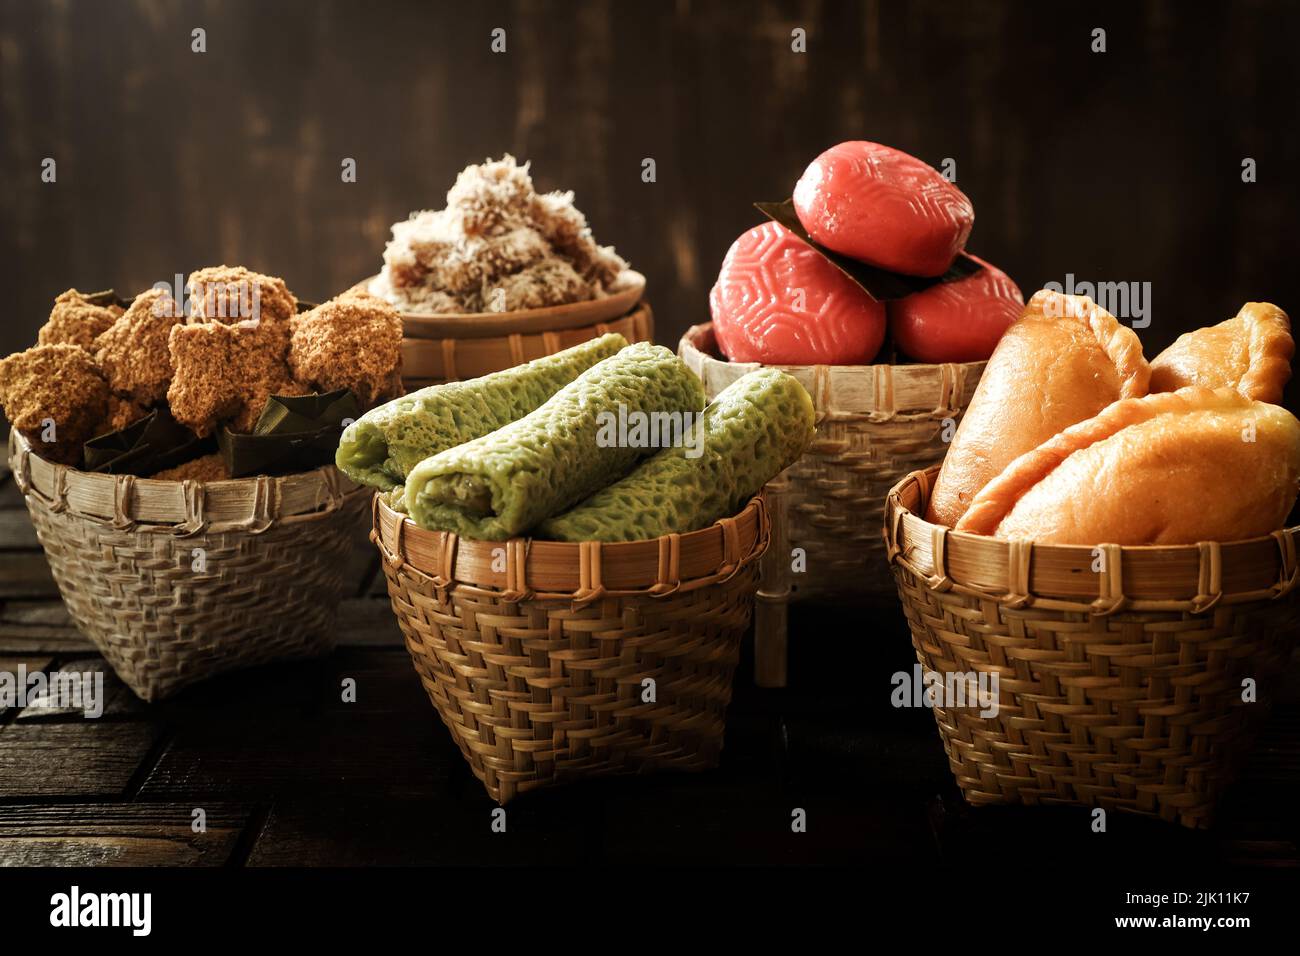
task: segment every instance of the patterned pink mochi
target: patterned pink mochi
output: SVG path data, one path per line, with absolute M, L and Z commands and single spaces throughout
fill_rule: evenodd
M 974 222 L 974 209 L 968 198 L 936 170 L 910 154 L 875 143 L 852 140 L 826 150 L 809 165 L 794 189 L 793 202 L 799 219 L 811 238 L 828 248 L 880 268 L 915 276 L 937 276 L 944 273 L 965 245 Z
M 729 249 L 709 298 L 716 338 L 723 353 L 732 361 L 784 365 L 831 364 L 869 364 L 881 347 L 885 329 L 885 308 L 798 237 L 775 222 L 768 222 L 741 235 Z

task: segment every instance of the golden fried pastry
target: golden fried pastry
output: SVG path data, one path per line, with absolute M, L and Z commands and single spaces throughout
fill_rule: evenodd
M 1280 308 L 1269 303 L 1248 302 L 1233 319 L 1184 334 L 1151 362 L 1151 392 L 1167 392 L 1192 385 L 1214 388 L 1226 386 L 1236 388 L 1249 398 L 1276 404 L 1282 400 L 1283 389 L 1291 374 L 1290 363 L 1295 351 L 1288 317 Z
M 956 432 L 937 479 L 926 516 L 930 522 L 955 526 L 980 490 L 1018 456 L 1033 449 L 1072 424 L 1090 418 L 1114 401 L 1146 394 L 1150 373 L 1136 334 L 1087 298 L 1041 290 L 1031 298 L 1020 318 L 1009 327 L 996 348 Z
M 38 345 L 68 344 L 90 349 L 95 338 L 114 323 L 123 310 L 118 305 L 100 306 L 92 303 L 81 293 L 74 289 L 69 289 L 56 298 L 48 320 L 38 333 Z
M 0 360 L 0 403 L 12 426 L 27 438 L 36 453 L 49 460 L 66 464 L 76 464 L 80 459 L 82 443 L 94 436 L 96 427 L 103 419 L 109 395 L 107 383 L 91 355 L 79 346 L 61 343 L 37 346 Z
M 288 341 L 280 323 L 252 320 L 233 324 L 215 322 L 173 326 L 169 338 L 169 349 L 175 373 L 167 394 L 173 417 L 202 437 L 211 434 L 222 421 L 237 418 L 236 430 L 249 430 L 256 421 L 269 394 L 278 393 L 289 385 L 291 378 L 285 361 Z
M 379 297 L 363 293 L 347 293 L 293 318 L 288 360 L 293 377 L 324 392 L 350 388 L 362 405 L 367 407 L 382 399 L 390 398 L 394 370 L 400 367 L 402 331 L 401 319 L 394 307 Z
M 1282 407 L 1251 400 L 1230 387 L 1212 390 L 1194 386 L 1171 392 L 1118 401 L 1096 416 L 1071 427 L 1013 462 L 978 494 L 955 530 L 1056 544 L 1166 545 L 1235 540 L 1265 535 L 1283 526 L 1300 488 L 1300 422 Z
M 172 327 L 184 321 L 182 311 L 166 288 L 152 288 L 138 295 L 127 310 L 93 342 L 93 351 L 113 391 L 143 405 L 155 404 L 165 398 L 173 372 L 168 342 Z
M 191 324 L 213 321 L 229 324 L 252 319 L 261 319 L 284 323 L 296 313 L 297 301 L 282 279 L 253 272 L 243 267 L 223 265 L 196 270 L 188 278 L 190 318 Z
M 218 453 L 213 453 L 158 472 L 150 476 L 152 479 L 177 481 L 192 480 L 203 482 L 226 480 L 229 478 L 222 456 Z

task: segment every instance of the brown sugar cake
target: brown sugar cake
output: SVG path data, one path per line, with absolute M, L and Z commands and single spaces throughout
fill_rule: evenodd
M 224 462 L 220 454 L 215 453 L 194 459 L 176 466 L 162 470 L 149 477 L 154 479 L 178 481 L 191 480 L 202 482 L 225 480 L 229 478 Z
M 304 389 L 294 384 L 286 362 L 287 338 L 274 322 L 247 320 L 232 324 L 217 322 L 177 325 L 170 332 L 169 347 L 175 370 L 167 395 L 173 417 L 200 436 L 211 435 L 222 421 L 233 420 L 232 430 L 247 431 L 255 424 L 267 397 L 272 394 L 302 394 Z
M 39 345 L 0 360 L 0 404 L 11 423 L 44 458 L 61 463 L 74 463 L 79 460 L 82 443 L 94 436 L 96 427 L 104 418 L 109 395 L 108 385 L 91 355 L 78 345 L 61 344 Z M 53 423 L 54 442 L 47 442 L 47 423 Z
M 271 396 L 297 396 L 344 389 L 351 390 L 362 410 L 401 393 L 401 319 L 391 304 L 363 292 L 349 292 L 296 320 L 297 299 L 281 279 L 233 265 L 199 269 L 190 276 L 196 314 L 188 315 L 162 285 L 139 293 L 127 308 L 99 306 L 73 289 L 58 296 L 44 337 L 76 337 L 89 328 L 101 330 L 83 345 L 64 342 L 42 344 L 4 359 L 0 376 L 0 405 L 40 458 L 81 467 L 85 442 L 123 430 L 158 411 L 161 431 L 150 432 L 154 444 L 161 433 L 182 446 L 226 428 L 235 433 L 252 433 Z M 134 458 L 142 476 L 155 457 Z M 130 432 L 122 441 L 138 441 L 142 436 Z M 237 318 L 245 310 L 258 312 L 257 317 Z M 102 463 L 102 448 L 98 448 L 94 460 Z M 307 378 L 295 378 L 295 367 Z
M 94 430 L 94 435 L 101 435 L 122 429 L 145 417 L 149 414 L 149 409 L 144 405 L 110 392 L 106 403 L 104 416 Z
M 1272 303 L 1247 302 L 1233 319 L 1184 334 L 1152 361 L 1151 392 L 1167 392 L 1192 385 L 1214 388 L 1226 386 L 1238 389 L 1249 398 L 1276 404 L 1282 400 L 1283 390 L 1291 374 L 1290 363 L 1295 351 L 1288 315 Z
M 1012 462 L 1000 475 L 983 488 L 956 526 L 956 530 L 1052 544 L 1174 545 L 1210 541 L 1232 541 L 1264 535 L 1282 527 L 1296 499 L 1300 467 L 1300 421 L 1281 407 L 1249 399 L 1232 388 L 1209 389 L 1195 386 L 1116 402 L 1091 419 L 1072 426 Z
M 350 388 L 360 403 L 367 406 L 400 394 L 400 377 L 394 392 L 394 370 L 400 368 L 402 331 L 401 319 L 395 308 L 383 299 L 364 293 L 351 293 L 338 297 L 292 319 L 288 362 L 293 378 L 323 392 Z
M 94 304 L 84 295 L 75 289 L 68 289 L 56 298 L 48 320 L 38 333 L 38 344 L 44 345 L 59 344 L 68 344 L 90 349 L 95 338 L 112 325 L 123 310 L 115 304 L 104 306 Z
M 607 295 L 628 265 L 612 248 L 597 244 L 583 214 L 574 205 L 572 192 L 536 193 L 527 164 L 521 166 L 508 154 L 500 160 L 466 167 L 448 192 L 444 210 L 423 210 L 392 226 L 392 238 L 384 251 L 384 267 L 369 289 L 403 311 L 423 313 L 468 313 L 542 307 L 589 300 Z
M 144 291 L 134 299 L 128 309 L 107 329 L 95 339 L 92 350 L 114 393 L 146 406 L 164 400 L 173 371 L 168 342 L 171 327 L 184 321 L 182 311 L 167 289 L 155 288 Z
M 1041 290 L 1031 298 L 1020 318 L 1007 329 L 994 352 L 956 432 L 937 479 L 926 516 L 929 521 L 954 527 L 983 487 L 1012 461 L 1071 425 L 1092 417 L 1114 401 L 1146 394 L 1151 372 L 1136 334 L 1087 298 Z
M 283 279 L 254 272 L 243 267 L 222 265 L 195 270 L 188 278 L 189 298 L 189 322 L 196 323 L 215 321 L 230 323 L 260 318 L 284 323 L 296 313 L 297 298 L 289 291 Z

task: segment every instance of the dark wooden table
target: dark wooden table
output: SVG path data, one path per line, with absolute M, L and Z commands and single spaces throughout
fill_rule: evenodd
M 338 651 L 324 660 L 257 670 L 213 680 L 160 705 L 144 705 L 121 684 L 69 621 L 11 476 L 0 476 L 0 669 L 105 669 L 106 708 L 100 719 L 31 707 L 0 711 L 0 864 L 261 865 L 616 863 L 822 863 L 922 867 L 1051 852 L 1085 869 L 1146 860 L 1270 868 L 1300 866 L 1296 800 L 1300 776 L 1300 694 L 1294 679 L 1213 831 L 1192 833 L 1164 823 L 1114 815 L 1104 838 L 1091 832 L 1086 810 L 968 809 L 956 794 L 930 713 L 890 706 L 890 674 L 910 668 L 914 659 L 898 609 L 792 609 L 790 688 L 770 691 L 754 688 L 748 652 L 737 678 L 722 768 L 710 773 L 601 781 L 524 796 L 507 807 L 507 837 L 491 832 L 492 803 L 469 772 L 428 702 L 404 651 L 373 551 L 359 531 L 349 571 L 353 586 L 338 616 Z M 357 684 L 357 702 L 342 702 L 341 683 L 350 676 Z M 807 811 L 807 833 L 790 831 L 795 808 Z M 203 833 L 191 827 L 198 808 L 207 816 Z

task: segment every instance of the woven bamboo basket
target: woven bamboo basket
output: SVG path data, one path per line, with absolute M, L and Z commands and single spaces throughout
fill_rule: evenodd
M 373 539 L 379 548 L 393 606 L 418 675 L 440 717 L 489 795 L 500 803 L 534 789 L 600 775 L 706 770 L 718 764 L 741 640 L 750 622 L 759 560 L 768 543 L 769 526 L 761 498 L 754 498 L 739 514 L 700 531 L 631 543 L 487 542 L 460 540 L 455 534 L 425 531 L 375 497 Z
M 645 278 L 629 269 L 621 289 L 601 299 L 558 306 L 501 313 L 453 315 L 429 315 L 402 313 L 403 326 L 402 361 L 402 382 L 408 391 L 445 382 L 474 378 L 540 358 L 611 332 L 621 334 L 631 343 L 653 340 L 654 322 L 651 307 L 643 298 Z M 367 290 L 375 277 L 360 282 L 354 289 Z
M 1267 712 L 1267 686 L 1285 665 L 1300 630 L 1297 547 L 1300 526 L 1242 542 L 1157 547 L 1037 545 L 952 531 L 922 518 L 937 468 L 911 473 L 890 492 L 886 507 L 886 545 L 918 659 L 924 671 L 945 675 L 982 672 L 999 676 L 998 714 L 981 718 L 978 707 L 934 707 L 935 718 L 957 783 L 969 803 L 1071 804 L 1136 812 L 1193 827 L 1209 826 L 1219 797 L 1249 749 L 1253 732 Z M 1243 680 L 1254 679 L 1259 702 L 1243 701 Z
M 755 680 L 762 686 L 786 685 L 787 603 L 804 600 L 893 605 L 894 590 L 882 541 L 880 520 L 887 492 L 904 474 L 941 462 L 957 421 L 968 405 L 986 363 L 914 364 L 857 366 L 782 366 L 808 389 L 817 412 L 817 436 L 802 458 L 766 486 L 765 495 L 773 525 L 772 546 L 763 562 L 755 629 Z M 702 381 L 709 399 L 743 375 L 762 366 L 754 363 L 733 363 L 720 358 L 710 322 L 690 328 L 680 341 L 678 353 Z M 802 549 L 807 570 L 795 572 L 794 549 Z
M 369 490 L 353 484 L 331 466 L 300 474 L 212 482 L 166 481 L 86 472 L 42 460 L 15 430 L 10 432 L 9 461 L 60 592 L 78 629 L 92 641 L 123 681 L 144 701 L 160 700 L 197 681 L 238 668 L 329 653 L 333 646 L 332 619 L 345 586 L 343 564 L 368 503 Z

